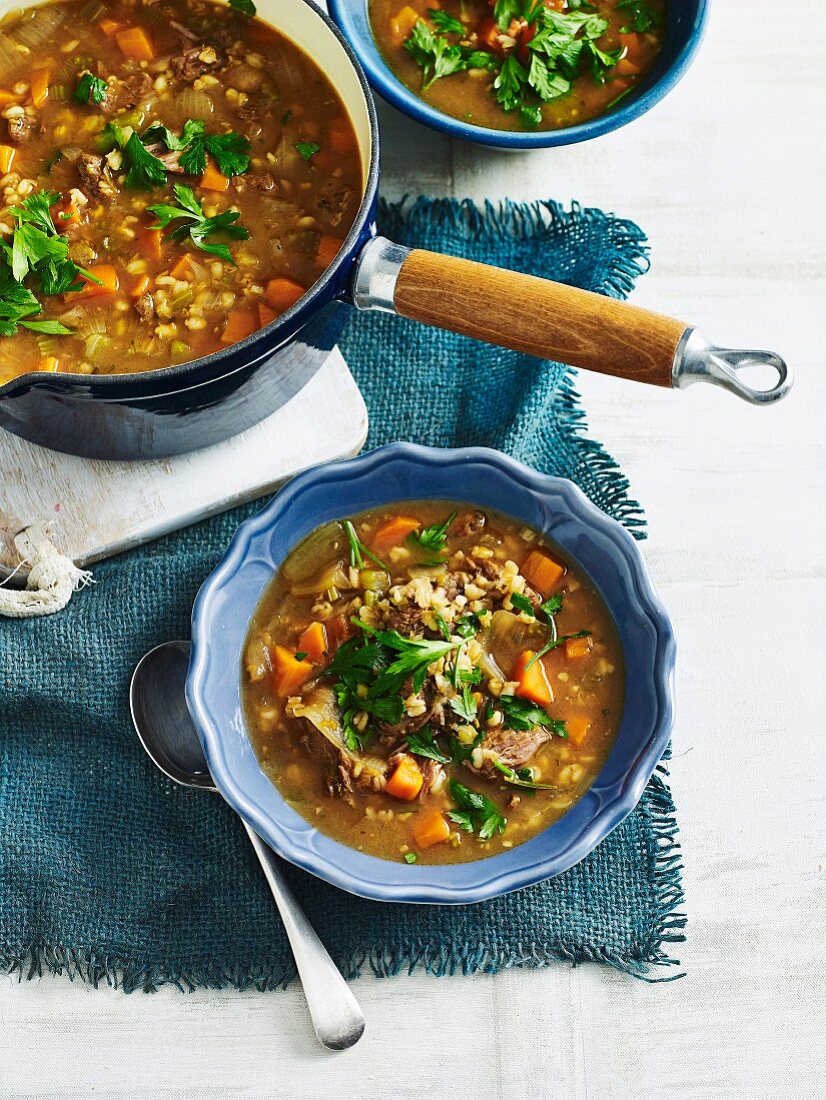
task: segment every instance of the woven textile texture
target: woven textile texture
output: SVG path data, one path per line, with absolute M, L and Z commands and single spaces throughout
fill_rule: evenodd
M 47 619 L 0 622 L 0 965 L 28 976 L 47 970 L 147 991 L 171 982 L 184 989 L 196 986 L 278 987 L 294 976 L 292 959 L 254 855 L 237 819 L 218 797 L 177 787 L 156 771 L 137 742 L 127 711 L 129 673 L 143 652 L 164 640 L 188 636 L 191 604 L 200 584 L 219 559 L 239 521 L 255 509 L 247 506 L 96 566 L 94 586 L 77 594 L 63 612 Z M 682 938 L 680 859 L 672 802 L 663 774 L 656 774 L 637 809 L 581 864 L 554 880 L 494 901 L 464 908 L 390 906 L 354 898 L 290 868 L 294 888 L 331 953 L 348 976 L 368 970 L 383 976 L 420 966 L 438 974 L 548 964 L 554 960 L 599 960 L 639 976 L 674 976 L 669 944 Z M 641 536 L 644 520 L 613 460 L 584 435 L 583 415 L 567 368 L 488 347 L 378 313 L 353 316 L 341 346 L 366 399 L 371 419 L 369 446 L 399 439 L 440 446 L 478 444 L 500 448 L 542 471 L 572 477 L 599 506 Z M 421 200 L 380 209 L 380 230 L 396 240 L 520 269 L 615 296 L 625 296 L 646 265 L 644 237 L 637 226 L 596 211 L 545 204 L 480 209 L 450 200 Z

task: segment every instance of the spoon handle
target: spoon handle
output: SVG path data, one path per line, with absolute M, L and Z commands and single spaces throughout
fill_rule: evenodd
M 362 1035 L 365 1027 L 364 1016 L 353 994 L 312 927 L 284 878 L 276 855 L 249 826 L 244 824 L 260 862 L 285 928 L 293 953 L 315 1031 L 320 1042 L 331 1050 L 345 1050 L 354 1045 Z

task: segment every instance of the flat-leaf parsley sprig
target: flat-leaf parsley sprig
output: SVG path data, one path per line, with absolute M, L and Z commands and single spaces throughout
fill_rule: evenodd
M 223 234 L 233 239 L 249 239 L 249 231 L 244 227 L 236 224 L 240 216 L 239 211 L 227 211 L 209 218 L 205 214 L 192 189 L 182 184 L 173 184 L 173 191 L 180 206 L 162 203 L 151 205 L 146 209 L 158 219 L 153 228 L 167 229 L 172 223 L 178 223 L 175 228 L 165 234 L 164 239 L 182 242 L 188 238 L 197 248 L 215 255 L 229 263 L 235 262 L 226 244 L 205 240 L 214 234 Z

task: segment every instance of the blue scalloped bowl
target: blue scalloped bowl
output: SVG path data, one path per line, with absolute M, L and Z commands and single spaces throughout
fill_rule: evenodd
M 574 144 L 619 129 L 649 110 L 674 88 L 690 66 L 701 43 L 708 15 L 709 0 L 672 0 L 668 7 L 665 40 L 661 51 L 646 79 L 612 111 L 577 125 L 558 130 L 532 132 L 499 130 L 473 125 L 445 114 L 424 101 L 392 72 L 378 48 L 370 25 L 367 0 L 328 0 L 329 13 L 348 41 L 365 71 L 371 86 L 394 107 L 423 124 L 454 137 L 488 146 L 514 150 L 545 148 Z
M 193 608 L 191 657 L 186 696 L 215 783 L 229 804 L 284 858 L 340 888 L 374 900 L 415 903 L 475 903 L 555 876 L 582 860 L 636 805 L 669 740 L 673 714 L 672 691 L 675 645 L 669 620 L 654 592 L 638 547 L 622 526 L 597 509 L 571 481 L 539 474 L 499 452 L 481 448 L 443 450 L 395 443 L 344 462 L 314 468 L 294 478 L 261 513 L 241 524 L 220 564 L 203 585 Z M 590 789 L 562 818 L 533 839 L 506 852 L 474 862 L 448 866 L 411 865 L 383 860 L 352 850 L 314 828 L 285 802 L 259 765 L 245 727 L 241 696 L 242 653 L 249 621 L 273 575 L 293 547 L 322 523 L 385 504 L 423 498 L 462 501 L 507 513 L 549 536 L 591 577 L 610 610 L 618 627 L 625 658 L 625 703 L 620 729 L 612 752 Z

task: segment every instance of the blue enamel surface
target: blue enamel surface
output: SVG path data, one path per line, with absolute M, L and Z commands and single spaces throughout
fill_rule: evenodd
M 374 89 L 396 108 L 425 125 L 465 140 L 510 150 L 545 148 L 578 143 L 618 129 L 646 112 L 663 98 L 680 80 L 688 68 L 701 42 L 708 14 L 708 0 L 670 0 L 668 11 L 665 42 L 654 66 L 639 89 L 624 98 L 614 110 L 605 115 L 564 130 L 536 132 L 509 132 L 474 126 L 447 115 L 427 104 L 397 78 L 387 65 L 375 42 L 368 18 L 368 0 L 328 0 L 328 10 L 354 49 Z
M 317 467 L 294 478 L 261 513 L 240 526 L 220 564 L 202 587 L 193 607 L 191 660 L 186 695 L 214 779 L 223 796 L 277 852 L 296 865 L 345 890 L 379 901 L 472 904 L 555 876 L 580 861 L 633 809 L 667 744 L 672 724 L 672 682 L 676 648 L 669 620 L 653 589 L 637 545 L 623 527 L 597 509 L 571 481 L 542 475 L 496 451 L 480 448 L 443 450 L 393 443 L 346 462 Z M 625 706 L 615 746 L 592 787 L 559 821 L 528 842 L 503 853 L 472 863 L 437 867 L 390 862 L 360 853 L 319 832 L 290 808 L 260 768 L 246 731 L 241 704 L 242 651 L 250 618 L 274 574 L 292 547 L 320 524 L 380 505 L 410 499 L 456 500 L 500 510 L 547 534 L 590 576 L 611 611 L 619 631 L 626 663 Z

